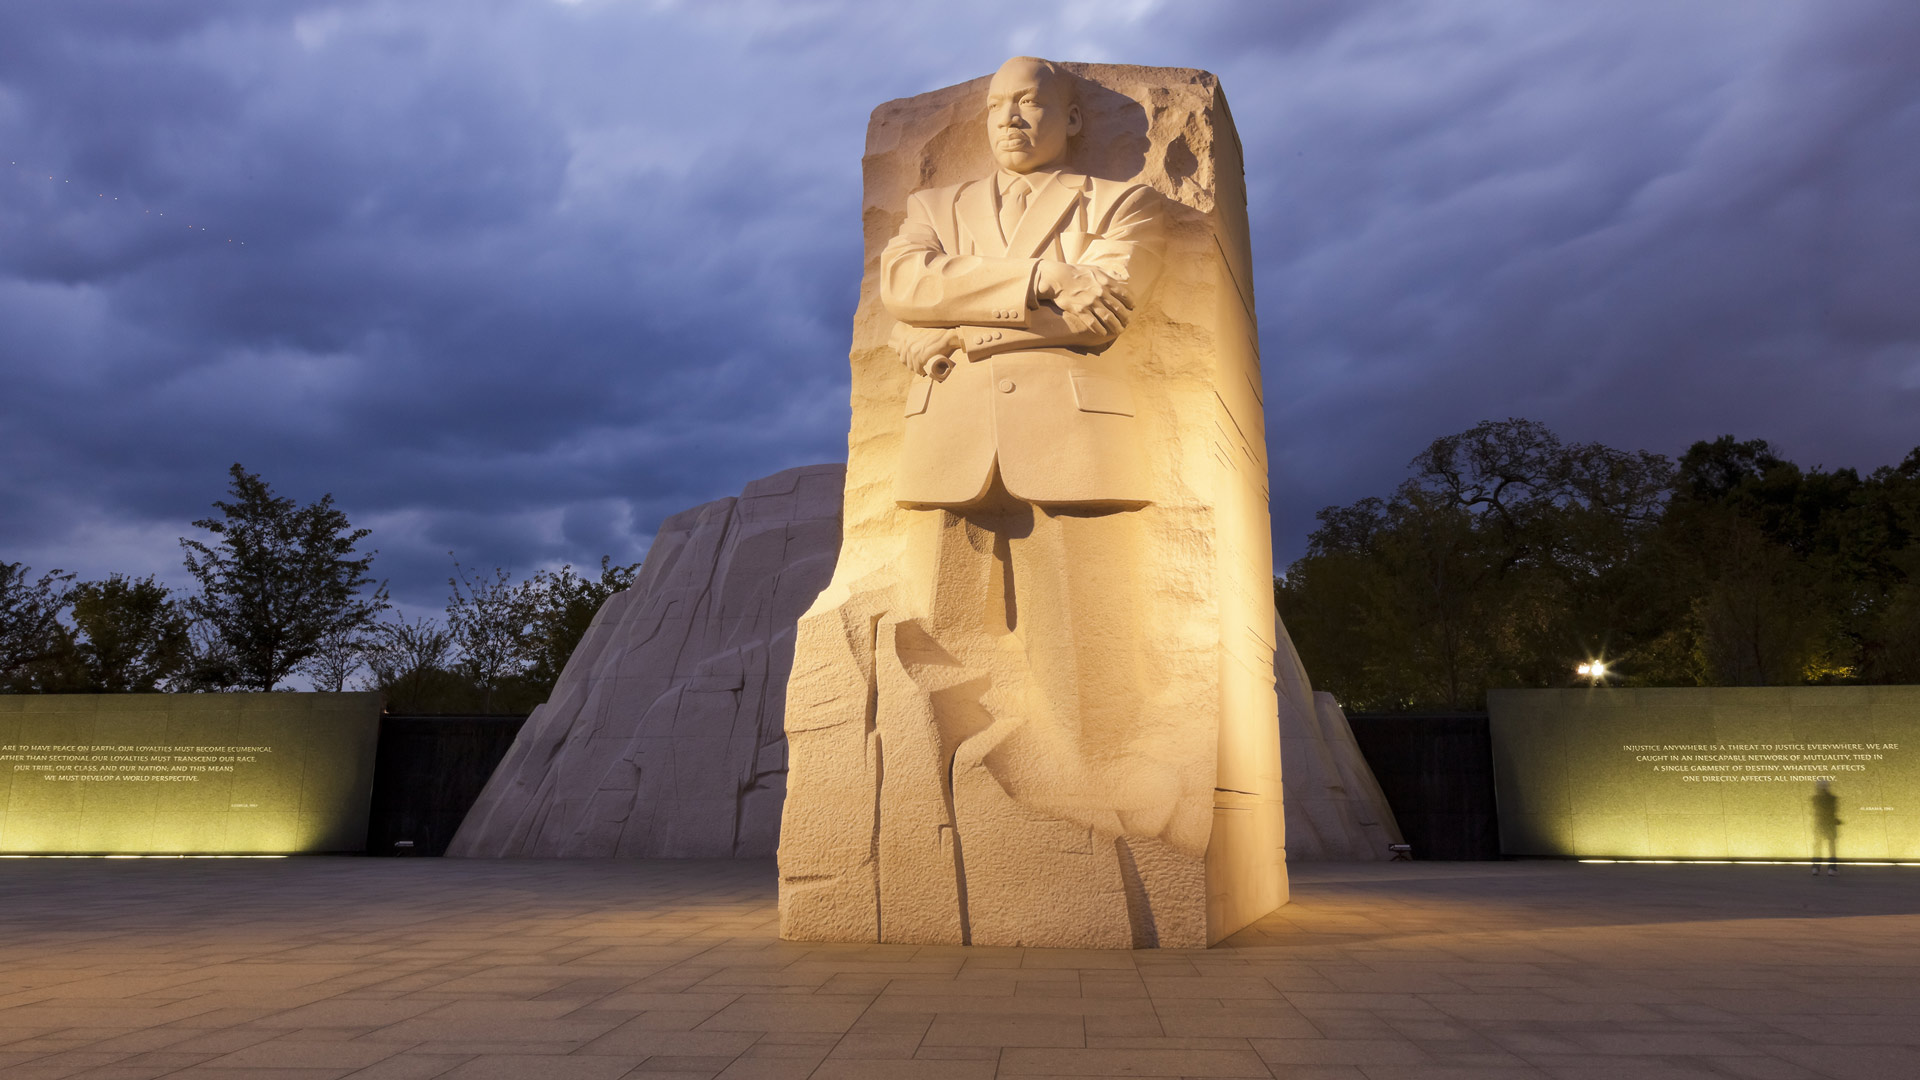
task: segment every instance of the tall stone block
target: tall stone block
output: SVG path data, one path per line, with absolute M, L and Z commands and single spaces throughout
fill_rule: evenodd
M 843 543 L 831 582 L 800 621 L 786 714 L 790 769 L 780 844 L 781 933 L 793 939 L 1093 947 L 1204 946 L 1286 902 L 1285 845 L 1276 708 L 1267 465 L 1240 147 L 1217 78 L 1197 70 L 1011 61 L 997 75 L 880 106 L 871 120 L 864 163 L 866 264 L 851 350 L 852 406 Z

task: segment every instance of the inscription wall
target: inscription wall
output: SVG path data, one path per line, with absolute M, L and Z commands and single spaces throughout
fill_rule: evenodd
M 1920 763 L 1906 750 L 1920 726 L 1920 687 L 1770 687 L 1493 691 L 1489 706 L 1502 852 L 1511 855 L 1664 858 L 1801 859 L 1812 858 L 1817 829 L 1815 795 L 1824 788 L 1837 799 L 1839 859 L 1920 860 Z
M 272 694 L 0 695 L 0 853 L 204 854 L 283 853 L 361 850 L 364 845 L 381 703 L 379 694 Z

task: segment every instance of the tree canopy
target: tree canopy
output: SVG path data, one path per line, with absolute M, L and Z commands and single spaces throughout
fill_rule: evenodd
M 208 673 L 211 682 L 257 690 L 271 690 L 314 656 L 329 633 L 369 626 L 388 605 L 384 591 L 368 574 L 375 553 L 358 554 L 354 548 L 370 531 L 353 528 L 345 514 L 334 507 L 331 493 L 306 507 L 274 494 L 268 484 L 236 463 L 230 469 L 232 500 L 213 502 L 220 515 L 191 523 L 215 536 L 213 544 L 182 538 L 186 567 L 200 583 L 201 591 L 187 602 L 194 616 L 203 621 L 220 647 L 219 672 Z
M 571 563 L 517 580 L 504 568 L 483 574 L 455 562 L 444 624 L 430 617 L 381 619 L 390 606 L 384 582 L 376 585 L 369 571 L 376 553 L 357 549 L 371 531 L 354 527 L 328 494 L 307 507 L 275 494 L 264 480 L 235 463 L 229 471 L 230 499 L 213 502 L 218 515 L 194 522 L 210 539 L 181 539 L 186 569 L 199 581 L 199 591 L 178 596 L 154 579 L 111 574 L 105 580 L 77 582 L 74 573 L 56 570 L 35 577 L 28 566 L 0 561 L 0 693 L 270 690 L 301 674 L 315 690 L 378 689 L 387 695 L 390 708 L 405 712 L 525 712 L 546 699 L 603 602 L 632 582 L 639 565 L 616 566 L 603 555 L 597 575 L 577 573 Z
M 1488 688 L 1566 686 L 1579 662 L 1605 661 L 1611 683 L 1629 685 L 1733 685 L 1920 680 L 1920 450 L 1863 478 L 1852 469 L 1801 469 L 1761 440 L 1697 442 L 1676 462 L 1658 454 L 1563 442 L 1542 423 L 1510 418 L 1437 439 L 1410 463 L 1410 476 L 1390 495 L 1321 510 L 1306 553 L 1276 581 L 1276 600 L 1315 683 L 1360 710 L 1479 708 Z
M 639 565 L 616 566 L 603 555 L 598 576 L 581 575 L 569 563 L 558 570 L 540 570 L 517 583 L 508 571 L 496 567 L 489 576 L 455 564 L 447 607 L 447 625 L 436 650 L 432 623 L 392 624 L 372 662 L 377 681 L 397 710 L 431 712 L 464 711 L 525 711 L 547 698 L 595 615 L 610 596 L 631 584 Z
M 102 581 L 81 583 L 69 595 L 74 632 L 72 647 L 74 683 L 90 692 L 155 692 L 187 668 L 192 656 L 188 614 L 167 589 L 152 578 L 135 579 L 115 574 Z
M 55 570 L 32 578 L 31 568 L 19 563 L 0 562 L 0 689 L 17 692 L 44 688 L 68 640 L 59 619 L 75 574 Z

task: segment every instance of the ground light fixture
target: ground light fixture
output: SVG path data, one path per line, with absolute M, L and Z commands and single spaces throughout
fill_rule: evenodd
M 1607 664 L 1601 660 L 1594 660 L 1590 661 L 1584 661 L 1576 665 L 1575 672 L 1579 677 L 1586 678 L 1597 682 L 1603 680 L 1607 676 L 1608 670 Z

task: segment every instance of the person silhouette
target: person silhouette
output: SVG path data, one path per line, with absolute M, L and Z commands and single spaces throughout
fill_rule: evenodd
M 1820 871 L 1821 850 L 1824 843 L 1827 854 L 1827 872 L 1830 876 L 1836 873 L 1837 859 L 1837 836 L 1841 821 L 1837 814 L 1838 798 L 1831 792 L 1829 780 L 1822 779 L 1817 782 L 1815 791 L 1811 798 L 1814 836 L 1812 867 L 1812 873 L 1817 876 Z

